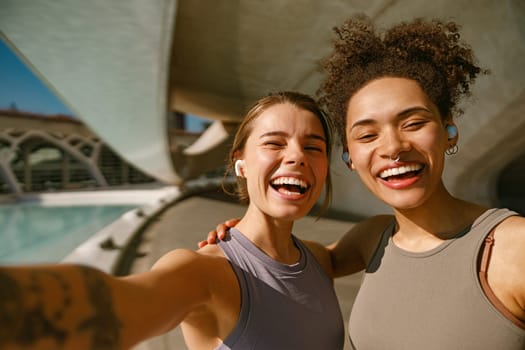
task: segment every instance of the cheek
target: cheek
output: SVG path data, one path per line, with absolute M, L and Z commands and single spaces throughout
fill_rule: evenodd
M 439 134 L 435 136 L 423 135 L 417 139 L 417 144 L 421 149 L 425 150 L 429 153 L 438 156 L 442 156 L 448 147 L 448 144 L 446 138 L 442 136 L 441 138 Z

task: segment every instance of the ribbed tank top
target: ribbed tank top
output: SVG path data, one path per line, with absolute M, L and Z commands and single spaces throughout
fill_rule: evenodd
M 232 332 L 217 349 L 221 350 L 232 349 L 246 350 L 251 349 L 277 350 L 306 349 L 319 350 L 342 349 L 344 345 L 344 324 L 332 282 L 310 252 L 299 239 L 292 237 L 300 252 L 300 261 L 289 266 L 276 261 L 265 254 L 240 232 L 232 227 L 226 239 L 217 243 L 231 264 L 239 282 L 241 293 L 241 308 L 238 321 Z
M 478 260 L 486 237 L 494 227 L 507 217 L 519 214 L 505 209 L 490 209 L 477 218 L 472 225 L 461 232 L 454 239 L 447 240 L 432 250 L 421 253 L 408 252 L 399 248 L 393 243 L 394 223 L 385 231 L 367 269 L 360 289 L 351 313 L 349 325 L 350 340 L 354 349 L 424 350 L 443 349 L 481 350 L 486 349 L 525 350 L 525 330 L 515 324 L 494 307 L 482 289 L 478 276 Z

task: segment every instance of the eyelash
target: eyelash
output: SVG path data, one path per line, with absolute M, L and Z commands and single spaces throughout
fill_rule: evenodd
M 367 133 L 369 134 L 364 134 L 360 136 L 357 137 L 357 140 L 362 141 L 370 141 L 378 135 L 371 133 Z
M 413 129 L 417 129 L 423 126 L 427 121 L 423 120 L 419 120 L 417 121 L 413 121 L 405 123 L 402 127 L 402 129 L 406 129 L 410 130 Z M 374 139 L 377 135 L 378 134 L 372 133 L 365 133 L 363 134 L 358 136 L 357 135 L 355 139 L 359 141 L 368 142 Z
M 418 121 L 414 121 L 406 123 L 403 127 L 404 128 L 412 128 L 421 126 L 425 124 L 427 122 L 425 121 L 422 120 Z
M 274 148 L 282 147 L 284 145 L 280 142 L 274 141 L 268 141 L 263 143 L 263 146 L 266 146 Z
M 324 152 L 324 149 L 322 147 L 316 146 L 306 146 L 305 149 L 307 150 L 311 150 L 320 152 Z
M 320 152 L 324 152 L 324 148 L 320 146 L 311 145 L 308 145 L 304 146 L 305 151 L 306 150 L 310 150 Z M 283 143 L 276 141 L 268 141 L 263 143 L 264 146 L 276 147 L 283 147 L 284 145 Z

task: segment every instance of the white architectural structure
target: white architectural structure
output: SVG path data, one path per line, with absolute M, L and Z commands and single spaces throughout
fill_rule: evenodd
M 455 20 L 463 25 L 463 37 L 472 45 L 482 65 L 492 71 L 491 75 L 479 79 L 474 88 L 474 103 L 467 105 L 465 114 L 458 122 L 460 130 L 460 154 L 448 160 L 445 181 L 454 193 L 468 199 L 491 205 L 499 205 L 498 182 L 503 172 L 515 173 L 525 157 L 525 69 L 523 65 L 525 50 L 525 2 L 518 0 L 491 1 L 447 0 L 428 1 L 394 0 L 349 1 L 345 0 L 268 0 L 210 1 L 194 0 L 116 1 L 46 0 L 34 1 L 0 0 L 0 29 L 7 40 L 77 115 L 124 157 L 147 173 L 167 183 L 178 183 L 222 162 L 229 133 L 216 126 L 197 147 L 198 152 L 171 152 L 165 125 L 168 111 L 176 110 L 222 121 L 238 121 L 249 104 L 269 91 L 290 89 L 310 93 L 315 92 L 322 77 L 317 68 L 318 60 L 328 52 L 333 33 L 331 28 L 356 12 L 364 12 L 382 26 L 420 16 Z M 368 193 L 357 178 L 342 167 L 337 150 L 334 154 L 334 208 L 359 215 L 383 212 L 387 209 Z M 524 183 L 525 175 L 515 175 L 516 185 L 514 196 L 519 199 L 525 197 Z

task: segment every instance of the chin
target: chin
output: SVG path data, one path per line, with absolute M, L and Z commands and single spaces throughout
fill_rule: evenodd
M 396 193 L 398 194 L 378 195 L 376 196 L 381 199 L 384 203 L 393 208 L 399 210 L 407 210 L 414 209 L 420 207 L 425 203 L 425 199 L 422 195 L 413 193 Z
M 282 209 L 278 210 L 280 209 L 274 210 L 274 211 L 272 215 L 275 219 L 286 221 L 295 221 L 300 219 L 306 216 L 309 212 L 309 209 L 308 211 L 302 210 L 289 210 L 280 208 Z

